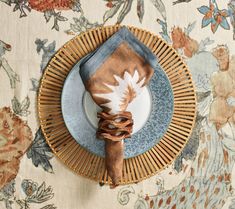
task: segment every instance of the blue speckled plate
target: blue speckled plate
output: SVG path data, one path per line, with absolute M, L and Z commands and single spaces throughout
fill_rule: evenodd
M 147 121 L 141 129 L 132 135 L 132 138 L 124 140 L 125 146 L 125 153 L 124 151 L 125 158 L 130 158 L 141 154 L 149 150 L 157 143 L 158 143 L 166 131 L 170 123 L 173 114 L 174 102 L 173 94 L 170 83 L 164 71 L 160 67 L 156 67 L 154 74 L 148 86 L 151 96 L 151 111 Z M 104 157 L 104 141 L 100 140 L 96 138 L 96 129 L 87 118 L 84 105 L 85 94 L 86 90 L 85 89 L 79 73 L 80 65 L 81 61 L 79 61 L 72 69 L 67 78 L 64 84 L 61 101 L 62 103 L 62 112 L 66 126 L 73 137 L 79 144 L 89 151 L 100 156 Z M 145 108 L 141 104 L 139 108 Z

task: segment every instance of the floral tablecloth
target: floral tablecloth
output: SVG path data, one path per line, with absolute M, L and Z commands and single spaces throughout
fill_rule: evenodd
M 227 208 L 231 209 L 235 208 L 235 171 L 234 167 L 235 157 L 235 31 L 235 0 L 80 0 L 0 0 L 0 208 L 44 209 L 108 209 L 112 208 L 135 209 L 160 208 L 169 209 L 200 209 L 204 208 L 213 209 Z M 198 103 L 196 123 L 190 139 L 182 153 L 171 166 L 151 178 L 137 184 L 118 187 L 112 190 L 108 187 L 76 175 L 68 169 L 55 158 L 46 143 L 39 125 L 37 111 L 37 92 L 40 79 L 48 62 L 55 52 L 67 41 L 81 32 L 97 26 L 114 24 L 117 23 L 136 26 L 148 30 L 161 36 L 181 54 L 190 68 L 196 87 Z

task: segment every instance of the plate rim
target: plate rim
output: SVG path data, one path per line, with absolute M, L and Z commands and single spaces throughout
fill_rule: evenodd
M 164 78 L 166 82 L 167 79 L 167 85 L 169 85 L 170 89 L 169 88 L 170 92 L 171 95 L 169 96 L 172 103 L 172 108 L 168 111 L 171 111 L 171 115 L 167 118 L 169 122 L 168 122 L 164 128 L 164 130 L 161 134 L 161 137 L 156 137 L 158 138 L 154 139 L 155 143 L 150 146 L 146 147 L 144 151 L 138 152 L 138 154 L 131 154 L 127 156 L 129 157 L 124 157 L 124 159 L 128 159 L 140 155 L 154 147 L 156 143 L 158 143 L 164 135 L 168 128 L 171 122 L 173 116 L 174 108 L 174 103 L 173 92 L 171 86 L 170 81 L 167 75 L 163 69 L 159 65 L 154 68 L 154 73 L 156 72 L 155 76 L 157 76 L 160 74 L 165 77 Z M 71 134 L 78 144 L 88 151 L 92 153 L 101 157 L 103 157 L 103 156 L 97 153 L 96 153 L 83 145 L 84 144 L 79 143 L 79 140 L 76 139 L 73 132 L 71 132 L 71 128 L 68 125 L 68 123 L 64 113 L 65 113 L 63 102 L 64 100 L 65 102 L 65 87 L 67 83 L 68 85 L 68 79 L 71 78 L 71 74 L 74 73 L 72 74 L 79 73 L 76 71 L 79 71 L 79 66 L 81 63 L 86 57 L 87 56 L 95 54 L 93 53 L 95 52 L 91 52 L 84 57 L 79 60 L 71 69 L 66 78 L 64 82 L 61 95 L 61 105 L 62 115 L 66 126 L 70 133 Z M 152 98 L 154 93 L 153 89 L 151 92 L 151 89 L 150 84 L 154 85 L 154 84 L 150 82 L 153 82 L 152 77 L 148 85 L 146 86 L 151 98 Z M 142 128 L 133 134 L 134 135 L 138 134 L 143 128 L 147 129 L 146 124 L 147 122 L 151 123 L 153 119 L 150 122 L 151 114 L 151 110 L 150 113 L 146 122 Z M 89 120 L 86 114 L 84 113 L 85 120 L 86 120 L 93 129 L 95 129 L 93 125 Z M 82 98 L 82 103 L 84 103 L 83 99 L 86 92 L 87 92 L 85 88 L 84 89 L 80 98 L 81 100 Z M 151 109 L 152 109 L 153 103 L 152 101 L 151 105 Z M 157 107 L 157 104 L 154 106 Z M 82 108 L 84 108 L 83 105 Z

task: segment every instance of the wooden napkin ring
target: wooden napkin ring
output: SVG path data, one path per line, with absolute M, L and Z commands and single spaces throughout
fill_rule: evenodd
M 102 139 L 106 139 L 114 141 L 121 141 L 121 140 L 126 138 L 130 138 L 133 128 L 133 123 L 132 114 L 129 112 L 124 111 L 117 114 L 110 114 L 106 112 L 102 111 L 97 114 L 98 119 L 99 118 L 97 134 L 97 138 Z

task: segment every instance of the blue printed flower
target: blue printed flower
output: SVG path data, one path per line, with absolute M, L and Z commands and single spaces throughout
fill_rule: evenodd
M 21 186 L 25 194 L 30 197 L 30 195 L 31 197 L 38 188 L 38 184 L 37 183 L 32 181 L 33 180 L 24 179 L 21 184 Z
M 198 8 L 198 11 L 204 15 L 202 22 L 202 27 L 205 27 L 211 24 L 211 29 L 214 34 L 218 28 L 219 25 L 223 28 L 227 30 L 231 29 L 230 28 L 230 26 L 226 18 L 230 15 L 229 14 L 228 10 L 224 9 L 223 10 L 219 10 L 217 4 L 215 0 L 210 0 L 210 4 L 208 8 L 208 6 L 200 6 L 202 7 Z

